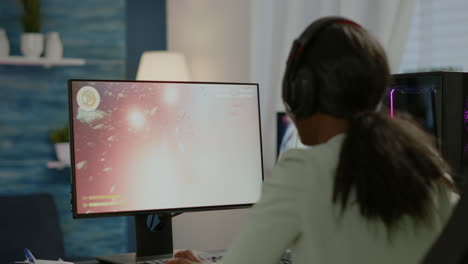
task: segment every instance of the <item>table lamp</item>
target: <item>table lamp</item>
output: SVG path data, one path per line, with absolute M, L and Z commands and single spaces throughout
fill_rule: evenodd
M 184 55 L 180 53 L 176 52 L 166 51 L 145 51 L 141 56 L 136 78 L 137 80 L 170 81 L 189 81 L 189 74 L 186 60 Z

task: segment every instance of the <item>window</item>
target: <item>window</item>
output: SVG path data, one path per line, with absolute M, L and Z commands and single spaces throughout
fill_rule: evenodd
M 412 21 L 410 27 L 406 48 L 403 54 L 402 62 L 400 66 L 400 73 L 437 70 L 447 70 L 468 71 L 468 19 L 467 15 L 468 11 L 468 1 L 462 0 L 416 0 L 416 4 Z

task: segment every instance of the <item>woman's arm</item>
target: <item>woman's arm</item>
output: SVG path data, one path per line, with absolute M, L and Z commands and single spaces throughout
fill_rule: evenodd
M 222 260 L 222 264 L 232 264 L 247 263 L 264 264 L 279 263 L 286 249 L 292 245 L 296 239 L 300 237 L 301 230 L 300 229 L 301 225 L 299 200 L 307 190 L 305 186 L 302 186 L 299 179 L 304 173 L 303 160 L 297 158 L 292 155 L 285 154 L 274 170 L 273 175 L 264 182 L 261 200 L 250 209 L 248 219 L 226 252 Z M 202 263 L 202 261 L 189 251 L 183 251 L 183 254 L 175 255 L 177 261 L 167 262 L 171 264 L 192 263 Z

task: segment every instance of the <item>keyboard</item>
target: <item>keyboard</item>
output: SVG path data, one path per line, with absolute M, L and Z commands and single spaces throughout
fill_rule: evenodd
M 217 263 L 221 261 L 224 255 L 224 251 L 214 251 L 210 252 L 205 252 L 199 255 L 203 258 L 212 261 L 213 263 Z M 291 258 L 291 252 L 290 250 L 286 250 L 283 255 L 279 264 L 290 264 L 292 263 Z M 137 264 L 164 264 L 165 261 L 169 259 L 170 258 L 165 258 L 163 259 L 156 259 L 150 260 L 138 261 Z
M 224 251 L 215 251 L 217 252 L 212 252 L 204 253 L 200 254 L 200 256 L 213 262 L 216 263 L 221 261 L 224 255 Z M 285 251 L 281 259 L 279 264 L 291 264 L 291 249 L 290 251 L 289 249 Z

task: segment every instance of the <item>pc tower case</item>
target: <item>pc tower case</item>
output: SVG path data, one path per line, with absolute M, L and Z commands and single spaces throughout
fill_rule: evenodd
M 454 171 L 454 178 L 458 185 L 463 185 L 467 180 L 468 164 L 468 73 L 456 72 L 424 72 L 418 73 L 397 74 L 393 75 L 392 83 L 388 91 L 386 103 L 389 107 L 390 115 L 394 115 L 397 112 L 407 112 L 416 118 L 427 131 L 433 134 L 437 139 L 438 146 L 444 157 L 452 167 Z

